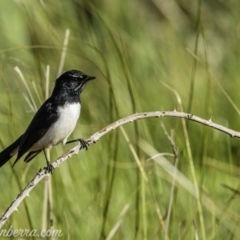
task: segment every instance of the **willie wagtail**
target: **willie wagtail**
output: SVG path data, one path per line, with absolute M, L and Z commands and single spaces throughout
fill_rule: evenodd
M 84 75 L 86 74 L 77 70 L 73 70 L 63 73 L 56 81 L 52 94 L 43 104 L 36 113 L 24 134 L 20 136 L 17 140 L 0 153 L 0 168 L 13 156 L 17 153 L 17 157 L 13 165 L 14 166 L 19 159 L 26 153 L 28 153 L 23 162 L 29 162 L 42 151 L 44 151 L 47 164 L 47 169 L 52 173 L 53 167 L 46 157 L 45 149 L 55 145 L 61 142 L 64 144 L 76 141 L 80 141 L 83 147 L 87 148 L 87 143 L 82 139 L 75 140 L 67 142 L 67 139 L 75 128 L 80 115 L 81 106 L 80 95 L 86 85 L 87 82 L 95 78 L 96 77 Z

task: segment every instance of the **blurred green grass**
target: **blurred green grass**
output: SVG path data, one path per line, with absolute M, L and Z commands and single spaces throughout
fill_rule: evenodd
M 240 5 L 237 0 L 226 3 L 221 1 L 195 2 L 188 3 L 183 1 L 83 1 L 79 0 L 71 1 L 10 1 L 2 0 L 0 4 L 0 102 L 0 150 L 9 144 L 25 130 L 33 115 L 24 97 L 27 93 L 14 67 L 18 66 L 28 83 L 38 107 L 44 100 L 46 79 L 45 75 L 46 65 L 50 65 L 50 86 L 51 90 L 57 76 L 66 30 L 71 30 L 63 70 L 78 69 L 88 74 L 97 76 L 97 80 L 88 85 L 82 96 L 83 106 L 79 123 L 71 138 L 86 138 L 96 131 L 116 120 L 136 112 L 181 109 L 187 111 L 236 130 L 239 130 L 239 115 L 237 110 L 227 98 L 226 94 L 238 108 L 239 99 L 239 40 L 240 36 L 239 13 Z M 119 128 L 105 136 L 96 144 L 91 146 L 88 152 L 81 152 L 55 170 L 52 177 L 53 225 L 55 229 L 62 229 L 65 239 L 106 239 L 118 220 L 124 207 L 130 206 L 112 239 L 165 239 L 192 239 L 197 236 L 201 239 L 239 239 L 238 195 L 221 185 L 225 184 L 235 189 L 239 189 L 239 140 L 230 138 L 224 134 L 194 123 L 186 123 L 195 172 L 192 172 L 186 145 L 186 139 L 181 119 L 150 119 L 128 124 L 124 128 L 142 163 L 148 178 L 148 182 L 144 181 L 129 147 Z M 10 163 L 1 168 L 0 184 L 1 188 L 0 209 L 2 213 L 19 192 L 45 163 L 44 156 L 40 155 L 26 166 L 21 160 L 13 170 Z M 31 192 L 30 196 L 10 218 L 4 227 L 41 229 L 43 221 L 49 226 L 48 218 L 42 219 L 44 192 L 44 181 Z M 175 181 L 176 186 L 173 197 L 170 193 L 172 177 L 162 166 L 153 161 L 146 161 L 150 156 L 139 145 L 139 140 L 144 140 L 160 153 L 172 152 L 171 146 L 159 123 L 163 122 L 168 131 L 173 129 L 176 143 L 179 148 L 179 160 L 178 169 L 185 177 L 181 176 Z M 200 193 L 200 209 L 191 191 L 192 187 L 195 177 Z M 51 151 L 51 159 L 55 159 L 66 150 L 69 146 L 56 146 Z M 170 222 L 165 234 L 166 224 L 165 218 L 171 195 L 173 200 Z M 175 94 L 161 83 L 163 82 L 178 92 L 183 105 L 179 107 Z M 35 94 L 32 82 L 35 82 L 41 102 Z M 189 181 L 186 185 L 179 184 L 185 178 Z M 169 163 L 173 164 L 173 159 L 168 157 Z

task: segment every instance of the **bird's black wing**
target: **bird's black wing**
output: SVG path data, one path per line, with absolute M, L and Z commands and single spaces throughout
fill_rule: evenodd
M 39 150 L 37 151 L 29 152 L 26 157 L 25 156 L 24 162 L 28 163 L 29 162 L 43 150 Z
M 59 116 L 57 112 L 57 109 L 50 97 L 40 108 L 35 115 L 26 131 L 22 136 L 18 152 L 18 154 L 17 158 L 15 162 L 17 162 L 19 158 L 27 152 L 37 141 L 41 139 L 51 126 L 52 124 L 56 122 Z
M 1 167 L 12 157 L 18 152 L 18 150 L 21 140 L 22 136 L 20 136 L 16 141 L 6 148 L 0 153 L 0 167 Z

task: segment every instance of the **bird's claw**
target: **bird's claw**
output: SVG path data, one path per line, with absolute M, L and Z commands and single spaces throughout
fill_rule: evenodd
M 81 149 L 86 148 L 87 151 L 88 149 L 89 143 L 83 139 L 82 140 L 81 138 L 77 140 L 81 143 Z
M 47 166 L 43 169 L 47 170 L 45 171 L 52 174 L 54 169 L 53 165 L 48 161 L 47 162 Z

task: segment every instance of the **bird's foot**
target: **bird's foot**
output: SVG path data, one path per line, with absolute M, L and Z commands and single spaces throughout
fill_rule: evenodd
M 52 174 L 54 169 L 53 165 L 48 161 L 47 162 L 47 166 L 43 169 L 47 170 L 45 171 Z
M 84 149 L 88 150 L 89 143 L 85 140 L 81 138 L 79 139 L 77 139 L 66 142 L 65 144 L 67 144 L 75 142 L 80 142 L 81 144 L 81 148 L 80 149 L 86 148 Z
M 81 138 L 77 140 L 81 143 L 81 149 L 86 148 L 84 149 L 88 150 L 89 143 L 83 139 L 82 140 Z

